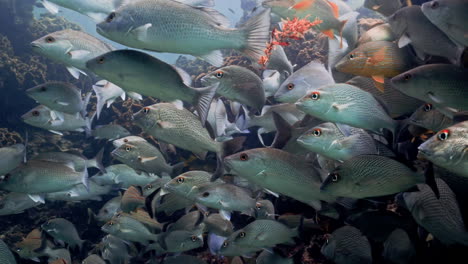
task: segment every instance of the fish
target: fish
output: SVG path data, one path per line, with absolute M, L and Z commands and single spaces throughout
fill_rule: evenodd
M 145 198 L 142 194 L 142 192 L 141 188 L 138 188 L 134 186 L 130 186 L 124 193 L 122 196 L 120 207 L 123 212 L 128 213 L 129 213 L 145 206 Z
M 371 246 L 367 238 L 357 229 L 351 226 L 344 226 L 335 230 L 329 237 L 321 249 L 321 253 L 328 259 L 338 264 L 372 264 Z
M 445 128 L 449 127 L 455 124 L 454 120 L 442 113 L 438 110 L 431 104 L 424 104 L 413 113 L 409 118 L 410 124 L 416 125 L 427 129 L 433 131 L 440 131 Z
M 70 83 L 60 82 L 54 81 L 50 81 L 45 83 L 26 90 L 26 94 L 33 99 L 52 110 L 55 110 L 59 113 L 63 112 L 71 115 L 75 114 L 80 113 L 84 116 L 86 115 L 86 107 L 89 101 L 89 97 L 84 100 L 82 98 L 81 91 L 74 85 Z
M 344 125 L 339 125 L 327 122 L 319 125 L 313 128 L 305 133 L 297 139 L 298 142 L 310 151 L 317 153 L 331 159 L 339 161 L 344 161 L 359 155 L 370 154 L 378 155 L 378 150 L 376 144 L 372 136 L 364 130 Z
M 312 61 L 300 69 L 295 72 L 284 81 L 276 93 L 274 97 L 277 101 L 284 103 L 294 103 L 301 98 L 311 91 L 325 85 L 330 85 L 335 83 L 333 78 L 322 63 L 314 61 Z
M 275 220 L 275 208 L 273 204 L 270 200 L 259 200 L 256 202 L 255 209 L 256 209 L 255 214 L 255 218 L 258 219 L 266 219 Z
M 91 255 L 90 255 L 83 260 L 82 264 L 104 264 L 106 263 L 99 255 L 93 254 Z
M 195 115 L 183 108 L 179 110 L 175 105 L 168 103 L 159 103 L 144 108 L 133 115 L 134 123 L 143 129 L 147 133 L 162 141 L 190 151 L 204 160 L 208 151 L 217 153 L 221 157 L 240 148 L 245 138 L 241 137 L 222 143 L 214 141 L 210 136 L 206 128 L 204 128 Z
M 194 231 L 195 230 L 204 229 L 204 222 L 203 224 L 204 217 L 202 213 L 198 211 L 193 211 L 191 212 L 186 214 L 181 217 L 175 222 L 167 227 L 166 233 L 167 232 L 178 230 Z
M 139 208 L 135 210 L 137 211 L 133 211 L 129 213 L 119 212 L 116 215 L 116 217 L 129 217 L 134 219 L 144 224 L 150 231 L 154 233 L 158 233 L 162 232 L 163 228 L 163 225 L 156 220 L 150 217 L 148 213 L 144 210 L 146 209 Z
M 282 46 L 275 46 L 271 53 L 271 54 L 267 63 L 265 66 L 265 70 L 277 71 L 280 75 L 280 78 L 281 82 L 282 82 L 291 75 L 292 75 L 294 71 L 294 67 L 288 58 Z
M 274 70 L 265 70 L 262 75 L 263 79 L 262 80 L 262 84 L 265 94 L 266 98 L 271 97 L 276 93 L 280 86 L 282 82 L 281 79 L 281 75 L 278 71 Z
M 154 196 L 154 199 L 149 208 L 151 208 L 150 215 L 155 216 L 156 214 L 163 213 L 169 216 L 173 214 L 177 211 L 183 209 L 188 210 L 186 209 L 194 207 L 194 202 L 179 195 L 171 193 L 164 195 Z
M 101 230 L 107 233 L 120 238 L 127 241 L 136 242 L 146 246 L 152 241 L 157 241 L 158 235 L 150 232 L 146 226 L 137 220 L 129 217 L 113 217 L 111 220 L 101 227 Z
M 435 25 L 440 29 L 448 36 L 457 43 L 464 46 L 468 46 L 468 29 L 466 17 L 466 13 L 468 12 L 468 5 L 465 1 L 461 0 L 439 0 L 437 1 L 432 1 L 424 3 L 421 7 L 422 11 L 427 18 Z
M 213 213 L 204 218 L 203 222 L 205 225 L 205 229 L 210 233 L 216 234 L 216 235 L 224 237 L 227 237 L 234 232 L 234 227 L 230 220 L 225 219 L 221 214 L 217 213 Z
M 38 206 L 42 202 L 32 200 L 27 194 L 11 192 L 1 197 L 0 202 L 0 216 L 7 215 L 20 214 L 31 208 Z
M 110 141 L 121 138 L 126 137 L 131 135 L 131 134 L 125 127 L 115 124 L 107 124 L 109 125 L 100 126 L 96 126 L 92 132 L 91 135 L 97 139 L 106 139 Z
M 82 171 L 86 168 L 96 168 L 103 172 L 107 172 L 102 163 L 104 153 L 104 149 L 101 149 L 94 158 L 89 159 L 81 154 L 70 152 L 43 152 L 36 155 L 30 160 L 38 160 L 63 163 L 71 163 L 76 171 Z
M 229 20 L 217 11 L 210 8 L 195 8 L 186 4 L 170 0 L 146 0 L 130 3 L 119 8 L 109 14 L 106 20 L 97 25 L 97 32 L 104 37 L 129 47 L 148 50 L 192 55 L 201 58 L 218 68 L 222 65 L 223 59 L 220 49 L 235 49 L 257 61 L 263 54 L 263 50 L 269 40 L 270 14 L 269 10 L 265 10 L 236 29 L 228 28 Z M 132 14 L 138 13 L 137 18 Z
M 54 218 L 56 219 L 51 219 L 42 224 L 41 227 L 45 232 L 54 238 L 62 241 L 68 244 L 72 248 L 77 247 L 81 250 L 82 246 L 85 241 L 81 239 L 76 228 L 73 223 L 63 218 Z
M 105 203 L 99 211 L 97 215 L 96 214 L 96 219 L 101 222 L 106 222 L 110 221 L 114 214 L 120 211 L 121 196 L 116 196 Z
M 230 219 L 230 212 L 234 211 L 238 211 L 247 215 L 252 216 L 254 213 L 254 209 L 256 204 L 256 200 L 252 197 L 252 193 L 247 189 L 242 188 L 232 184 L 210 184 L 199 187 L 197 190 L 196 202 L 205 206 L 216 209 L 220 210 L 220 214 L 227 217 L 227 219 Z
M 93 176 L 92 180 L 98 184 L 103 185 L 119 185 L 120 188 L 126 189 L 133 185 L 140 186 L 144 186 L 160 178 L 157 175 L 145 172 L 146 171 L 139 171 L 132 168 L 127 165 L 123 164 L 114 164 L 116 165 L 111 165 L 105 168 L 106 172 L 104 173 L 100 172 Z
M 28 112 L 21 116 L 24 122 L 32 126 L 38 127 L 49 131 L 54 134 L 63 135 L 62 131 L 66 131 L 85 132 L 89 134 L 91 130 L 91 126 L 92 118 L 86 117 L 85 118 L 80 115 L 77 116 L 64 113 L 58 113 L 63 119 L 57 118 L 53 118 L 55 117 L 53 113 L 57 113 L 56 112 L 43 105 L 39 105 Z
M 119 139 L 114 139 L 112 143 L 115 148 L 118 148 L 123 145 L 128 143 L 132 144 L 135 142 L 147 142 L 147 140 L 141 137 L 137 136 L 129 136 Z
M 391 82 L 394 87 L 406 95 L 419 99 L 427 103 L 433 104 L 439 111 L 452 116 L 454 112 L 468 110 L 468 103 L 464 99 L 468 94 L 468 90 L 465 88 L 468 82 L 467 70 L 454 65 L 444 64 L 431 64 L 417 67 L 392 78 Z
M 199 171 L 195 170 L 193 171 L 189 171 L 182 174 L 178 176 L 167 182 L 164 186 L 164 190 L 167 190 L 168 192 L 172 192 L 185 198 L 190 200 L 195 201 L 201 187 L 208 184 L 211 184 L 211 181 L 210 181 L 212 174 L 205 171 Z
M 48 193 L 45 195 L 45 199 L 49 201 L 69 201 L 69 202 L 90 200 L 101 201 L 102 197 L 100 196 L 106 195 L 110 193 L 112 189 L 112 185 L 100 185 L 95 182 L 93 177 L 89 181 L 89 190 L 82 184 L 75 185 L 75 186 L 68 190 L 58 192 Z
M 235 245 L 240 247 L 255 248 L 267 248 L 272 247 L 278 244 L 295 244 L 293 238 L 299 236 L 298 229 L 291 229 L 284 225 L 274 220 L 256 220 L 231 234 L 227 239 L 228 245 Z M 225 247 L 224 244 L 219 253 L 222 254 Z
M 221 246 L 218 251 L 217 249 L 217 254 L 224 256 L 247 256 L 251 257 L 255 256 L 257 252 L 262 250 L 262 248 L 258 247 L 242 247 L 230 242 L 227 239 L 222 242 Z
M 388 19 L 393 31 L 398 38 L 398 46 L 403 47 L 409 44 L 414 48 L 416 53 L 420 59 L 425 60 L 430 56 L 436 56 L 445 57 L 454 64 L 459 64 L 464 49 L 458 47 L 449 37 L 432 23 L 423 13 L 420 6 L 413 5 L 405 7 L 399 10 Z
M 247 150 L 227 157 L 224 160 L 226 168 L 234 174 L 247 179 L 252 183 L 256 184 L 269 191 L 287 196 L 307 204 L 318 210 L 322 209 L 320 200 L 330 202 L 335 200 L 335 197 L 325 194 L 320 191 L 321 177 L 318 171 L 312 165 L 307 163 L 304 159 L 295 155 L 281 150 L 270 148 L 259 148 Z
M 96 108 L 96 113 L 97 119 L 99 119 L 104 105 L 108 108 L 113 104 L 116 99 L 120 97 L 120 98 L 125 101 L 127 93 L 132 99 L 137 100 L 142 100 L 142 96 L 139 94 L 134 92 L 126 91 L 114 84 L 104 80 L 102 80 L 95 83 L 92 88 L 96 96 L 97 101 Z
M 390 42 L 394 41 L 397 37 L 398 36 L 394 34 L 394 27 L 393 27 L 388 23 L 382 23 L 384 24 L 377 25 L 364 32 L 360 37 L 358 43 L 360 45 L 361 45 L 368 42 L 379 41 L 390 41 Z M 396 15 L 394 14 L 393 16 L 388 19 L 392 22 L 392 18 Z
M 400 49 L 397 44 L 387 41 L 372 41 L 360 45 L 355 49 L 350 52 L 335 65 L 337 71 L 365 77 L 371 77 L 375 82 L 376 86 L 380 91 L 384 91 L 383 85 L 386 78 L 390 78 L 395 76 L 408 70 L 412 67 L 413 63 L 407 49 Z
M 115 236 L 111 235 L 108 235 L 102 238 L 102 242 L 104 246 L 101 250 L 103 260 L 107 260 L 111 263 L 125 263 L 130 261 L 131 256 L 127 245 L 127 241 L 125 241 Z
M 165 184 L 169 182 L 172 178 L 168 176 L 164 176 L 162 177 L 157 179 L 143 186 L 143 195 L 146 197 L 150 196 L 152 194 L 159 189 L 161 189 Z
M 325 86 L 311 92 L 296 102 L 296 107 L 305 113 L 316 117 L 325 121 L 345 124 L 354 127 L 369 130 L 381 134 L 381 129 L 384 128 L 390 130 L 395 135 L 399 124 L 389 116 L 387 112 L 381 104 L 369 93 L 349 84 L 334 84 L 336 85 Z M 368 113 L 374 113 L 371 115 Z
M 182 252 L 201 247 L 203 246 L 203 237 L 198 230 L 195 231 L 177 230 L 175 231 L 162 233 L 159 237 L 158 243 L 150 244 L 146 249 L 146 251 L 155 250 L 158 254 L 167 253 L 175 253 Z
M 174 256 L 168 257 L 164 259 L 164 264 L 182 264 L 186 263 L 197 264 L 207 264 L 207 262 L 201 259 L 194 256 L 188 255 L 180 255 L 178 256 Z
M 229 66 L 223 67 L 207 74 L 201 79 L 202 85 L 214 85 L 218 83 L 216 93 L 230 100 L 236 101 L 259 111 L 262 109 L 265 103 L 265 95 L 262 81 L 258 75 L 246 68 L 234 65 Z
M 86 169 L 77 172 L 72 164 L 54 162 L 38 160 L 31 160 L 24 164 L 4 176 L 0 183 L 0 189 L 9 191 L 29 194 L 34 195 L 40 195 L 45 193 L 56 192 L 66 190 L 76 185 L 81 183 L 88 187 L 88 174 Z
M 418 157 L 426 159 L 430 161 L 434 164 L 441 167 L 462 177 L 468 177 L 468 144 L 466 134 L 468 131 L 468 120 L 443 129 L 418 147 Z
M 424 103 L 424 102 L 413 97 L 407 95 L 394 88 L 391 83 L 390 79 L 384 79 L 384 90 L 382 93 L 379 89 L 375 84 L 375 82 L 370 78 L 359 76 L 357 76 L 345 82 L 348 84 L 353 85 L 363 90 L 372 94 L 385 108 L 389 113 L 390 116 L 394 118 L 402 116 L 411 114 L 416 111 L 418 107 Z
M 2 263 L 9 264 L 15 264 L 17 263 L 15 258 L 8 246 L 4 241 L 0 239 L 0 260 Z
M 51 33 L 36 40 L 30 43 L 32 50 L 48 58 L 65 65 L 70 74 L 75 78 L 79 80 L 80 74 L 87 75 L 88 70 L 86 66 L 86 62 L 91 59 L 113 50 L 114 50 L 114 47 L 84 32 L 70 29 L 67 29 Z
M 24 160 L 26 150 L 26 146 L 23 144 L 14 144 L 16 145 L 7 146 L 0 148 L 0 175 L 2 175 L 6 174 L 14 169 L 20 165 Z
M 41 2 L 48 11 L 53 14 L 58 14 L 60 7 L 62 7 L 73 10 L 87 16 L 91 18 L 96 22 L 103 21 L 107 16 L 107 15 L 121 5 L 126 3 L 126 0 L 102 0 L 98 1 L 86 0 L 78 2 L 63 0 L 42 0 Z
M 330 172 L 320 188 L 322 191 L 335 196 L 353 198 L 357 199 L 389 195 L 408 190 L 420 183 L 424 183 L 424 175 L 418 173 L 412 170 L 405 165 L 391 158 L 375 155 L 361 155 L 352 158 L 339 165 L 334 171 Z
M 154 173 L 158 175 L 172 175 L 176 174 L 184 167 L 184 163 L 179 163 L 172 166 L 167 163 L 166 159 L 162 153 L 153 145 L 146 141 L 137 141 L 131 142 L 122 145 L 111 152 L 112 157 L 124 163 L 135 170 L 148 172 L 149 173 Z
M 239 133 L 245 134 L 250 132 L 247 130 L 240 130 L 237 126 L 235 122 L 229 122 L 227 111 L 223 101 L 220 97 L 217 101 L 213 100 L 211 104 L 210 110 L 207 117 L 207 121 L 210 125 L 215 135 L 215 141 L 222 142 L 227 141 L 233 139 L 232 135 Z
M 69 250 L 64 248 L 52 249 L 53 245 L 49 245 L 51 246 L 47 246 L 44 250 L 44 253 L 48 256 L 48 260 L 50 264 L 64 264 L 71 263 L 71 255 Z
M 138 93 L 142 95 L 155 97 L 163 101 L 170 101 L 180 100 L 196 106 L 202 124 L 205 124 L 210 105 L 218 87 L 218 84 L 203 88 L 195 88 L 191 87 L 186 84 L 188 80 L 184 80 L 177 69 L 170 65 L 146 53 L 134 50 L 116 50 L 98 56 L 86 62 L 86 66 L 94 73 L 120 87 L 124 90 Z
M 269 250 L 264 250 L 257 256 L 256 263 L 259 264 L 294 264 L 293 259 L 289 258 L 286 258 L 276 253 L 267 251 Z
M 18 254 L 20 258 L 25 259 L 37 260 L 41 257 L 46 255 L 44 253 L 41 249 L 44 243 L 45 238 L 43 233 L 38 227 L 29 232 L 26 237 L 24 237 L 20 242 L 15 243 L 14 251 Z
M 397 228 L 392 232 L 384 243 L 383 257 L 387 260 L 393 263 L 410 263 L 416 254 L 416 251 L 410 238 L 404 230 Z
M 401 1 L 397 0 L 365 0 L 364 5 L 364 7 L 377 12 L 387 17 L 390 16 L 402 7 Z
M 405 192 L 397 197 L 397 201 L 405 207 L 410 212 L 417 223 L 429 232 L 442 243 L 445 245 L 453 245 L 457 244 L 468 245 L 468 233 L 465 227 L 459 206 L 456 199 L 455 195 L 452 191 L 442 179 L 435 179 L 440 195 L 439 200 L 429 186 L 424 184 L 418 185 L 419 192 Z

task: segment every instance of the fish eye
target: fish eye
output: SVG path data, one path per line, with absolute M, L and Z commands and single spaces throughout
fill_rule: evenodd
M 41 87 L 40 91 L 43 92 L 47 91 L 47 87 L 43 86 L 44 87 Z
M 101 57 L 100 58 L 99 57 L 97 61 L 99 64 L 103 64 L 105 61 L 105 57 Z
M 198 237 L 196 236 L 191 236 L 191 240 L 194 242 L 196 242 L 198 239 Z
M 327 176 L 331 177 L 331 179 L 333 182 L 337 182 L 339 179 L 339 175 L 336 173 L 331 173 Z
M 51 43 L 55 42 L 55 38 L 51 36 L 47 36 L 45 39 L 45 40 L 47 43 Z
M 433 105 L 431 104 L 425 104 L 424 107 L 424 111 L 427 112 L 431 111 L 433 109 Z
M 220 79 L 224 76 L 224 72 L 222 71 L 217 71 L 215 77 L 216 75 L 216 78 Z
M 247 154 L 246 153 L 242 153 L 241 155 L 240 153 L 240 160 L 243 161 L 247 161 L 249 158 Z
M 128 139 L 126 139 L 122 140 L 126 143 L 128 143 Z
M 116 14 L 117 13 L 113 12 L 112 13 L 111 12 L 107 18 L 106 19 L 107 24 L 108 23 L 113 22 L 111 21 L 115 18 Z
M 323 134 L 322 133 L 321 129 L 317 128 L 313 130 L 313 134 L 314 136 L 319 137 Z
M 259 210 L 262 208 L 262 204 L 258 202 L 256 204 L 256 209 Z
M 11 175 L 9 172 L 8 174 L 4 175 L 2 181 L 8 181 L 10 179 Z
M 349 59 L 353 60 L 355 57 L 355 55 L 354 54 L 350 54 L 349 57 Z
M 409 81 L 412 77 L 411 74 L 405 74 L 403 77 L 405 81 Z
M 145 189 L 148 190 L 153 188 L 153 186 L 154 185 L 150 184 L 148 185 L 147 185 Z
M 430 5 L 431 8 L 434 9 L 438 8 L 439 6 L 439 2 L 437 1 L 433 1 Z
M 246 233 L 244 232 L 240 232 L 239 235 L 240 238 L 244 238 L 246 235 Z
M 201 195 L 204 197 L 205 197 L 205 198 L 210 196 L 210 193 L 209 192 L 205 192 Z
M 450 131 L 448 129 L 444 129 L 446 130 L 442 130 L 438 135 L 438 139 L 441 141 L 444 141 L 448 139 L 450 135 Z
M 310 96 L 309 97 L 313 100 L 319 100 L 320 98 L 320 93 L 318 92 L 312 92 Z
M 149 107 L 145 107 L 144 109 L 143 107 L 143 112 L 144 114 L 148 114 L 150 112 L 150 108 Z
M 181 177 L 177 178 L 177 183 L 181 183 L 180 184 L 184 183 L 185 179 L 184 177 Z
M 329 238 L 328 240 L 327 238 L 325 243 L 328 245 L 329 243 Z
M 287 86 L 288 91 L 289 90 L 293 90 L 295 86 L 293 83 L 289 83 Z
M 18 247 L 17 249 L 16 247 L 16 252 L 18 252 L 22 251 L 22 248 Z
M 133 149 L 129 146 L 126 146 L 125 150 L 128 152 L 132 150 Z
M 113 223 L 115 222 L 112 221 L 108 222 L 109 227 L 110 226 L 113 226 L 115 224 Z
M 229 244 L 229 242 L 225 241 L 224 241 L 222 245 L 223 248 L 226 248 Z
M 40 115 L 40 112 L 36 110 L 37 111 L 33 111 L 32 113 L 32 116 L 36 117 Z

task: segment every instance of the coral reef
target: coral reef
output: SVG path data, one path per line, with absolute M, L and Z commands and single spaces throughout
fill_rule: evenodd
M 9 131 L 9 129 L 7 128 L 0 128 L 0 147 L 9 146 L 14 144 L 23 143 L 24 141 L 22 136 L 18 133 L 14 131 Z

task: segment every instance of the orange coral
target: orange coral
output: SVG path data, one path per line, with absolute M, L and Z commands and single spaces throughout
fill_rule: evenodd
M 282 31 L 275 28 L 273 29 L 271 38 L 271 42 L 267 43 L 267 47 L 264 51 L 265 55 L 260 58 L 258 63 L 263 66 L 267 64 L 273 50 L 276 45 L 285 46 L 289 46 L 288 39 L 299 40 L 304 38 L 304 35 L 309 29 L 322 23 L 323 21 L 317 18 L 312 22 L 307 19 L 307 17 L 302 19 L 296 17 L 292 19 L 282 20 L 283 25 L 283 29 Z

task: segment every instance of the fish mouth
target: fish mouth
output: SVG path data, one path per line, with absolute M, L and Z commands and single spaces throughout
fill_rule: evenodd
M 417 158 L 423 160 L 427 160 L 431 155 L 431 153 L 424 149 L 420 148 L 418 148 L 418 151 Z
M 41 45 L 37 43 L 33 42 L 31 42 L 30 45 L 32 49 L 42 49 Z

